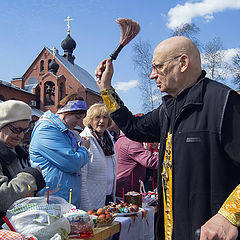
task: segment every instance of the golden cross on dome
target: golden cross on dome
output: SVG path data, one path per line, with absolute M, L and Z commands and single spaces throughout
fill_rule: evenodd
M 67 23 L 68 31 L 68 35 L 70 32 L 70 23 L 69 25 L 70 21 L 74 20 L 69 18 L 71 17 L 68 16 L 67 19 L 65 19 L 63 20 L 69 22 Z
M 55 59 L 56 48 L 54 47 L 51 49 L 53 54 L 53 59 Z

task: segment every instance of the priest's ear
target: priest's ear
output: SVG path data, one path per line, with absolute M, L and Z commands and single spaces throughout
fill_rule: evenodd
M 184 54 L 180 57 L 179 62 L 180 71 L 182 72 L 182 73 L 186 71 L 189 65 L 189 61 L 190 63 L 189 58 L 186 54 Z

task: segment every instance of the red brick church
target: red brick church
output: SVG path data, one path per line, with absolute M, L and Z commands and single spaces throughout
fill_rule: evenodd
M 11 84 L 0 80 L 0 100 L 16 99 L 21 100 L 33 107 L 40 110 L 45 111 L 50 109 L 51 111 L 56 112 L 56 106 L 59 101 L 60 100 L 67 95 L 74 93 L 79 93 L 85 100 L 88 107 L 97 102 L 101 101 L 101 97 L 95 80 L 88 72 L 75 63 L 75 56 L 72 54 L 76 47 L 76 41 L 70 36 L 69 25 L 69 17 L 68 20 L 68 33 L 66 38 L 62 41 L 61 46 L 64 52 L 63 52 L 62 56 L 57 49 L 50 49 L 45 46 L 25 72 L 21 78 L 14 78 L 11 82 Z

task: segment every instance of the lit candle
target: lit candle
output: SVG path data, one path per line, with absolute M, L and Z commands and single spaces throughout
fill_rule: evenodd
M 71 204 L 72 191 L 72 189 L 70 189 L 69 198 L 69 204 Z
M 154 178 L 152 176 L 152 186 L 154 192 Z
M 27 184 L 28 188 L 28 197 L 31 197 L 31 193 L 30 192 L 31 188 L 29 184 Z
M 123 199 L 123 203 L 125 203 L 125 199 L 124 188 L 122 188 Z
M 47 191 L 47 204 L 49 204 L 49 187 L 48 186 L 46 187 Z

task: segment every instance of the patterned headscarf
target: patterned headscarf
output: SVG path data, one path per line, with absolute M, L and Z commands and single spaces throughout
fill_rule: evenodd
M 69 101 L 62 107 L 57 111 L 57 114 L 68 112 L 77 111 L 87 111 L 87 109 L 85 101 L 81 100 L 72 100 L 74 101 Z

